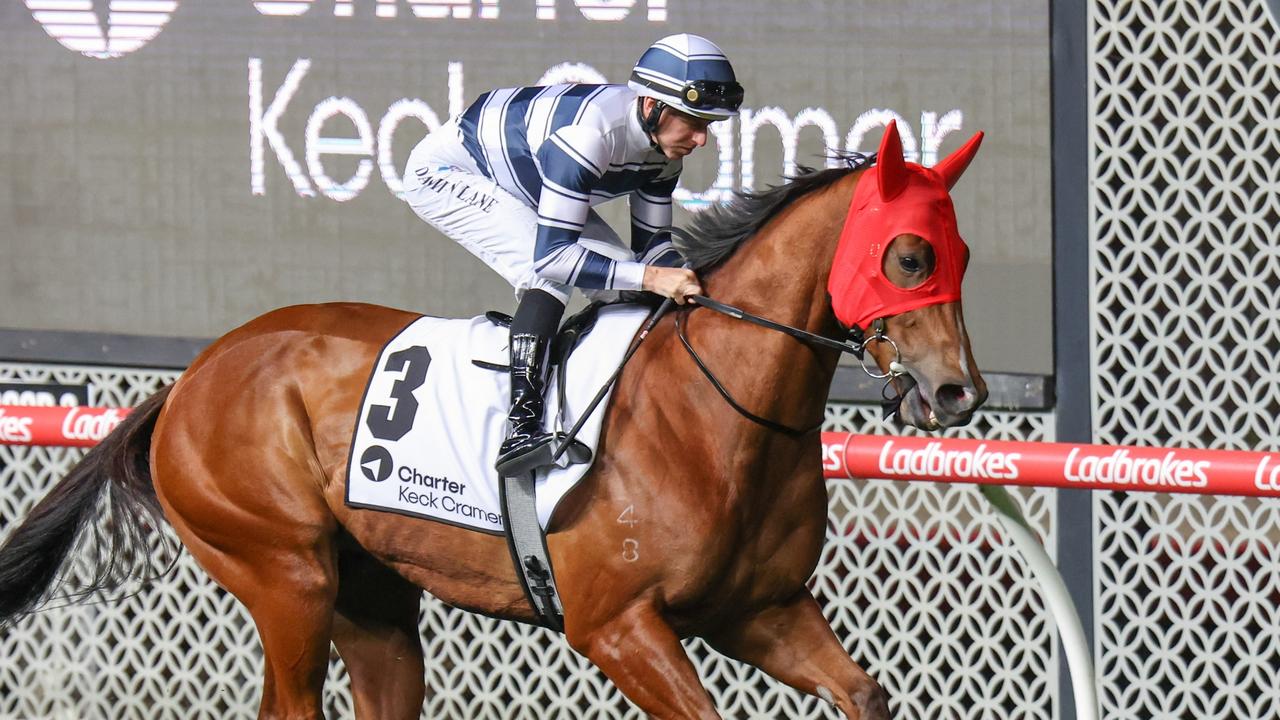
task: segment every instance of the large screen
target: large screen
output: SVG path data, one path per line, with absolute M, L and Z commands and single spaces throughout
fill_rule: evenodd
M 715 124 L 713 141 L 688 159 L 678 195 L 677 222 L 738 190 L 763 189 L 802 165 L 822 166 L 830 150 L 875 151 L 884 123 L 897 119 L 909 158 L 930 165 L 980 129 L 988 132 L 982 151 L 955 191 L 960 227 L 974 254 L 965 285 L 966 315 L 979 363 L 987 370 L 1052 372 L 1048 5 L 1010 0 L 906 0 L 895 2 L 727 0 L 227 0 L 21 0 L 0 4 L 0 243 L 0 327 L 213 337 L 273 307 L 302 302 L 358 299 L 452 317 L 513 306 L 512 291 L 494 272 L 417 218 L 397 194 L 412 145 L 487 89 L 571 80 L 624 82 L 636 58 L 655 39 L 676 32 L 697 32 L 717 42 L 731 58 L 748 95 L 739 118 Z M 600 208 L 625 235 L 625 200 Z

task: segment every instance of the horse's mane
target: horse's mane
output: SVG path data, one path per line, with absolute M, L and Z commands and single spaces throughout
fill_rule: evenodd
M 850 174 L 870 165 L 875 156 L 852 152 L 837 152 L 831 156 L 844 162 L 847 166 L 818 170 L 800 165 L 795 175 L 786 178 L 785 182 L 760 192 L 736 192 L 729 202 L 713 206 L 694 216 L 686 232 L 676 234 L 672 241 L 693 269 L 710 268 L 726 259 L 746 240 L 789 204 L 812 191 L 825 187 Z

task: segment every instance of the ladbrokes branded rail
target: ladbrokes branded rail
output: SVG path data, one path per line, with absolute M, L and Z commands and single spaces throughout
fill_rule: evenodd
M 1038 443 L 822 433 L 823 469 L 827 478 L 878 478 L 961 483 L 1252 496 L 1280 498 L 1280 453 L 1111 446 L 1063 443 Z M 128 414 L 128 408 L 0 406 L 0 444 L 89 447 L 101 440 Z
M 1015 442 L 823 433 L 823 468 L 827 478 L 871 478 L 1089 489 L 1280 497 L 1280 453 L 1092 445 L 1087 444 Z
M 127 415 L 130 408 L 60 407 L 40 407 L 0 405 L 0 444 L 18 445 L 73 447 L 91 447 L 107 436 Z

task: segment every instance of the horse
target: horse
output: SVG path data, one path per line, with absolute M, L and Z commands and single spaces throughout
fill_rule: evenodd
M 216 339 L 177 381 L 140 404 L 43 499 L 0 549 L 0 624 L 34 611 L 50 594 L 80 531 L 99 515 L 98 497 L 109 487 L 112 515 L 106 566 L 89 590 L 116 588 L 132 554 L 144 553 L 149 524 L 161 512 L 190 553 L 218 583 L 246 604 L 265 652 L 259 718 L 318 718 L 331 641 L 346 664 L 358 717 L 417 718 L 424 702 L 424 661 L 417 619 L 422 590 L 457 608 L 526 623 L 536 622 L 503 538 L 428 520 L 351 507 L 344 502 L 349 449 L 365 384 L 382 346 L 417 314 L 363 303 L 282 307 Z M 825 538 L 827 500 L 818 433 L 839 352 L 689 304 L 661 318 L 620 376 L 607 411 L 593 467 L 555 510 L 546 539 L 563 605 L 564 636 L 638 707 L 655 718 L 720 718 L 680 643 L 691 636 L 805 693 L 819 696 L 853 720 L 889 718 L 888 694 L 843 648 L 807 586 Z M 847 237 L 855 189 L 874 181 L 882 195 L 911 182 L 938 186 L 927 212 L 955 217 L 947 193 L 974 156 L 981 134 L 929 170 L 904 161 L 895 126 L 888 126 L 874 168 L 861 164 L 804 172 L 769 190 L 742 194 L 726 206 L 695 217 L 685 254 L 697 266 L 708 297 L 813 333 L 832 337 L 844 331 L 829 283 Z M 956 299 L 929 303 L 877 320 L 877 334 L 865 349 L 901 396 L 900 420 L 928 430 L 966 423 L 987 396 Z M 871 243 L 884 278 L 900 291 L 927 287 L 948 261 L 965 262 L 915 231 Z M 775 425 L 753 421 L 716 394 L 699 361 L 741 408 Z

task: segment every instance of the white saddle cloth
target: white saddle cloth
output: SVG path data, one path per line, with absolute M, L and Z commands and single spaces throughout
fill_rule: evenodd
M 377 360 L 363 400 L 347 469 L 347 504 L 426 518 L 493 534 L 503 533 L 495 459 L 506 432 L 510 382 L 508 372 L 476 367 L 472 359 L 505 366 L 508 362 L 508 330 L 479 317 L 467 320 L 423 317 L 410 324 L 387 344 Z M 602 308 L 593 330 L 583 338 L 567 362 L 568 391 L 562 429 L 567 431 L 616 368 L 649 311 L 644 306 L 614 305 Z M 539 470 L 536 484 L 538 518 L 544 530 L 560 498 L 579 482 L 591 465 L 587 463 Z M 608 398 L 584 424 L 577 439 L 589 446 L 595 455 Z M 559 411 L 559 393 L 554 376 L 548 390 L 546 424 L 555 424 Z

